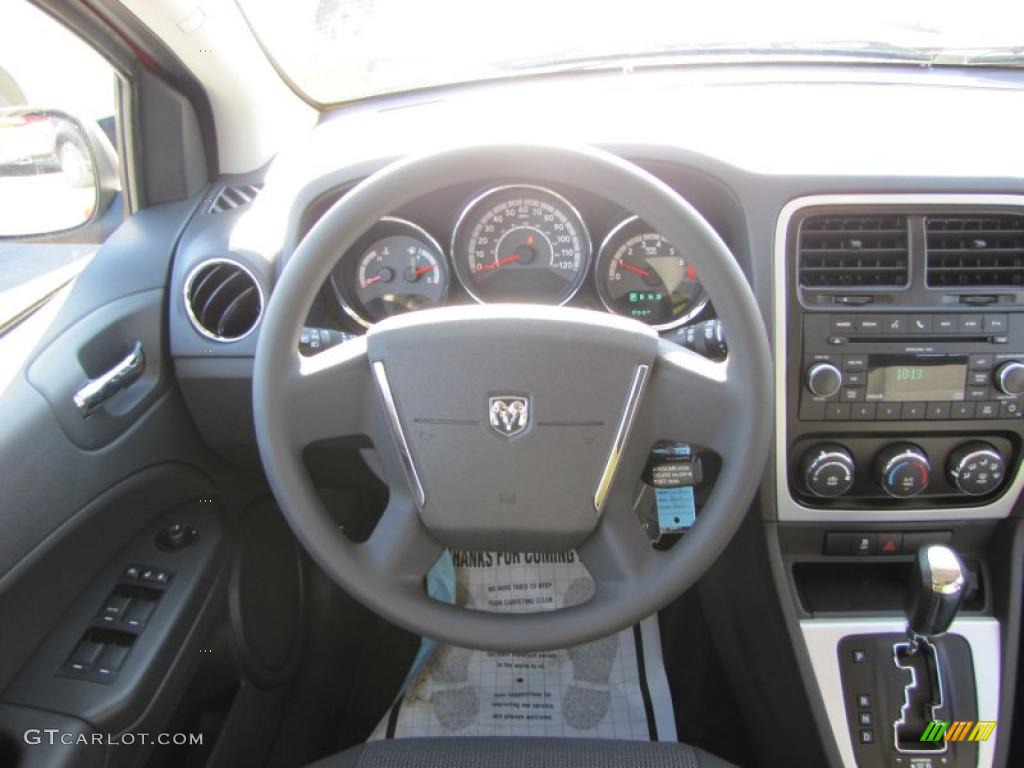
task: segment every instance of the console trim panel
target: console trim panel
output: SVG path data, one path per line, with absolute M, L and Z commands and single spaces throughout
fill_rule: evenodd
M 858 768 L 848 727 L 846 704 L 837 652 L 840 639 L 849 635 L 905 632 L 905 621 L 900 618 L 872 619 L 813 619 L 800 621 L 800 628 L 810 661 L 817 688 L 820 692 L 828 719 L 844 768 Z M 973 658 L 979 721 L 998 721 L 1001 666 L 1000 625 L 996 619 L 985 617 L 956 618 L 948 632 L 964 637 L 969 644 Z M 991 768 L 995 758 L 996 738 L 978 743 L 978 768 Z
M 798 521 L 831 523 L 854 522 L 880 522 L 893 523 L 977 519 L 999 519 L 1008 517 L 1024 487 L 1024 462 L 1019 466 L 1012 481 L 998 498 L 988 504 L 966 507 L 949 507 L 941 509 L 870 509 L 866 508 L 822 509 L 809 507 L 794 499 L 789 489 L 788 468 L 788 421 L 786 392 L 787 344 L 787 311 L 790 298 L 786 259 L 788 229 L 796 212 L 809 207 L 836 205 L 968 205 L 1013 207 L 1024 208 L 1024 195 L 953 194 L 881 194 L 842 194 L 805 196 L 792 200 L 783 207 L 777 220 L 772 257 L 773 261 L 773 321 L 772 338 L 775 367 L 775 415 L 776 419 L 775 470 L 777 513 L 779 521 Z

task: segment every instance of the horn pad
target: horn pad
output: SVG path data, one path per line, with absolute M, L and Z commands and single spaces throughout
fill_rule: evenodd
M 375 325 L 366 336 L 370 364 L 382 364 L 397 412 L 397 423 L 408 446 L 410 462 L 424 492 L 419 510 L 424 523 L 441 542 L 453 549 L 515 551 L 564 551 L 580 545 L 593 530 L 600 516 L 594 498 L 603 479 L 639 368 L 653 365 L 658 343 L 657 333 L 637 321 L 586 310 L 523 305 L 484 305 L 426 310 L 391 318 Z

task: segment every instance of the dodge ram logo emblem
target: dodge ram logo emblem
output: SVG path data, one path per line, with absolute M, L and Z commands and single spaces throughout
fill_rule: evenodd
M 528 399 L 523 396 L 509 396 L 495 396 L 489 398 L 489 423 L 492 429 L 499 435 L 505 437 L 511 437 L 520 433 L 528 426 L 529 418 Z

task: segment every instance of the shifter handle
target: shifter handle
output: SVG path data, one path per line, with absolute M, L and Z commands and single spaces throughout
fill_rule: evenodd
M 930 638 L 943 634 L 948 630 L 960 607 L 965 591 L 965 568 L 960 558 L 953 549 L 940 545 L 924 545 L 919 550 L 915 559 L 909 589 L 907 605 L 908 630 L 912 637 Z

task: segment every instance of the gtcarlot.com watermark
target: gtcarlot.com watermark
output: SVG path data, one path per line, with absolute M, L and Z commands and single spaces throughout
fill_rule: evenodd
M 67 745 L 71 746 L 86 745 L 108 746 L 131 745 L 155 745 L 196 746 L 203 744 L 203 733 L 163 733 L 153 734 L 146 732 L 127 732 L 119 734 L 89 733 L 73 733 L 61 731 L 57 729 L 27 729 L 22 737 L 27 745 Z

